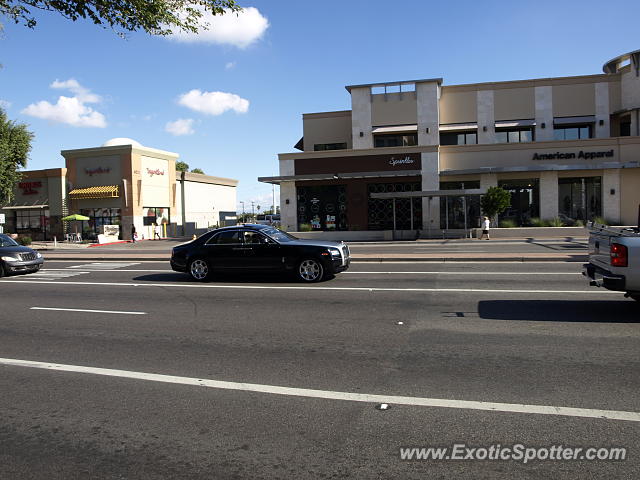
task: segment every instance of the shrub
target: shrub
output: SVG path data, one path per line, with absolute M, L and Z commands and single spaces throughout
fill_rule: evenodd
M 595 223 L 604 225 L 608 225 L 607 221 L 602 217 L 595 217 L 591 220 Z
M 514 220 L 508 219 L 504 219 L 506 220 L 501 220 L 499 223 L 499 227 L 502 228 L 515 228 L 518 226 L 516 222 Z
M 540 218 L 538 217 L 534 217 L 530 219 L 530 222 L 531 226 L 536 227 L 543 227 L 545 226 L 545 222 Z
M 553 227 L 560 227 L 564 226 L 564 224 L 562 220 L 560 218 L 556 217 L 551 219 L 550 219 L 545 222 L 546 225 L 544 226 Z
M 307 232 L 312 231 L 312 227 L 311 224 L 307 223 L 302 223 L 300 224 L 299 225 L 299 231 L 303 232 Z
M 28 246 L 32 244 L 32 238 L 29 236 L 20 236 L 18 240 L 19 243 L 24 246 Z
M 577 227 L 584 227 L 585 225 L 583 220 L 578 219 L 578 220 L 575 221 L 574 226 Z

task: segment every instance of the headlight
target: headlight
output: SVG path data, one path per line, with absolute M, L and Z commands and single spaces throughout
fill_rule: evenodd
M 340 258 L 341 256 L 340 252 L 338 249 L 330 248 L 329 251 L 330 252 L 332 257 L 335 257 Z
M 36 252 L 36 258 L 41 259 L 39 258 L 43 258 L 42 254 L 40 252 Z
M 20 261 L 20 259 L 15 257 L 9 256 L 4 256 L 0 257 L 3 261 L 12 262 Z

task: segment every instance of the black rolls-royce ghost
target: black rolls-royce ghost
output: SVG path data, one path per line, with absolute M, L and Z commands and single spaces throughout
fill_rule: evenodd
M 307 240 L 298 239 L 292 235 L 267 225 L 245 224 L 231 227 L 226 227 L 210 231 L 190 242 L 172 248 L 171 264 L 172 270 L 189 273 L 194 280 L 205 281 L 214 273 L 226 271 L 277 272 L 292 272 L 303 282 L 316 282 L 348 269 L 350 262 L 350 254 L 348 246 L 342 242 Z

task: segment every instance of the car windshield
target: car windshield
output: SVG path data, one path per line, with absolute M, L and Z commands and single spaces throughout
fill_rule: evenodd
M 272 227 L 269 227 L 259 230 L 263 233 L 267 235 L 273 239 L 279 242 L 290 242 L 298 239 L 296 237 L 286 232 L 277 229 Z
M 7 247 L 18 246 L 18 243 L 16 242 L 8 236 L 4 234 L 0 234 L 0 247 Z

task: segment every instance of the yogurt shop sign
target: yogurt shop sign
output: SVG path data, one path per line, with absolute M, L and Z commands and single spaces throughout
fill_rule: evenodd
M 568 152 L 540 153 L 534 152 L 532 160 L 555 160 L 582 159 L 587 160 L 599 158 L 610 158 L 614 157 L 614 151 L 612 148 L 611 150 L 603 151 L 588 152 L 582 150 L 578 152 Z

